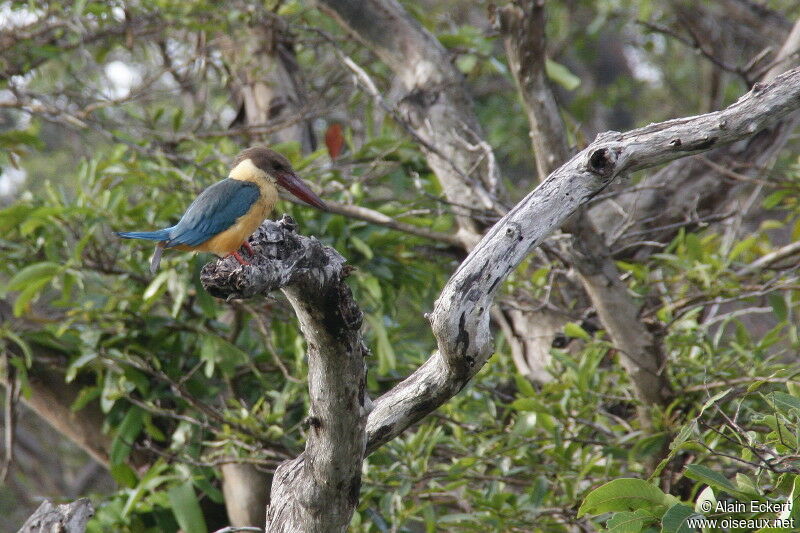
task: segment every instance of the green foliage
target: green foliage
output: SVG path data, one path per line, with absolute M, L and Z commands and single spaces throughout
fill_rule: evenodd
M 25 170 L 26 186 L 0 208 L 0 297 L 11 302 L 10 319 L 0 324 L 0 342 L 26 396 L 42 350 L 63 369 L 65 380 L 81 388 L 70 409 L 99 408 L 110 443 L 109 460 L 116 491 L 92 496 L 99 508 L 89 532 L 204 532 L 217 526 L 209 509 L 222 502 L 218 463 L 237 458 L 267 470 L 302 450 L 307 412 L 305 346 L 290 308 L 278 294 L 241 303 L 214 300 L 199 284 L 199 270 L 210 257 L 168 251 L 156 276 L 149 275 L 150 245 L 116 239 L 112 231 L 163 227 L 174 223 L 198 192 L 224 175 L 231 157 L 243 146 L 266 139 L 258 133 L 230 133 L 237 106 L 229 90 L 236 68 L 216 52 L 203 56 L 217 35 L 234 35 L 273 16 L 250 5 L 195 1 L 80 2 L 6 2 L 2 7 L 16 13 L 43 11 L 67 23 L 9 44 L 0 59 L 0 89 L 14 83 L 35 95 L 48 112 L 10 110 L 0 115 L 0 168 Z M 800 160 L 781 158 L 760 205 L 770 216 L 743 238 L 733 238 L 713 228 L 680 229 L 658 253 L 644 260 L 627 257 L 617 263 L 628 289 L 643 304 L 641 318 L 661 343 L 677 397 L 643 424 L 618 354 L 605 332 L 589 328 L 593 312 L 571 294 L 559 301 L 552 294 L 569 274 L 556 256 L 530 258 L 513 274 L 502 291 L 527 294 L 533 305 L 557 305 L 569 320 L 562 330 L 565 345 L 552 349 L 551 382 L 534 386 L 517 372 L 501 330 L 496 331 L 496 354 L 463 393 L 366 459 L 360 504 L 352 522 L 352 531 L 566 531 L 583 530 L 685 532 L 693 518 L 800 518 L 794 503 L 800 493 L 800 382 L 798 378 L 798 288 L 791 267 L 743 275 L 740 269 L 776 249 L 781 235 L 800 240 Z M 547 2 L 548 68 L 574 145 L 597 124 L 616 129 L 706 111 L 703 88 L 720 81 L 720 100 L 731 101 L 744 90 L 737 77 L 710 78 L 704 59 L 677 42 L 633 24 L 638 19 L 669 25 L 672 13 L 656 1 Z M 258 4 L 285 17 L 320 120 L 346 116 L 344 157 L 331 163 L 323 147 L 305 155 L 296 142 L 278 145 L 302 175 L 335 201 L 367 207 L 401 221 L 441 232 L 454 232 L 454 208 L 446 203 L 421 150 L 395 120 L 349 84 L 330 48 L 334 43 L 366 69 L 387 95 L 397 86 L 386 68 L 358 43 L 344 38 L 335 21 L 300 1 Z M 348 281 L 365 314 L 364 336 L 370 349 L 368 390 L 376 398 L 420 365 L 435 348 L 425 314 L 460 259 L 447 246 L 365 222 L 282 202 L 274 216 L 288 212 L 305 232 L 336 248 L 356 268 Z M 405 5 L 446 47 L 474 94 L 477 112 L 513 199 L 521 198 L 534 184 L 527 124 L 498 37 L 472 3 L 450 1 Z M 658 81 L 625 70 L 607 78 L 592 70 L 617 35 Z M 135 77 L 153 82 L 129 99 L 119 97 L 106 71 L 115 61 L 135 68 Z M 792 505 L 782 512 L 750 511 L 750 502 Z M 164 49 L 179 63 L 172 74 L 162 73 Z M 755 328 L 748 316 L 768 316 L 768 328 Z M 84 43 L 81 27 L 102 36 Z M 155 452 L 143 468 L 136 461 L 147 451 Z M 793 2 L 772 2 L 790 14 Z M 735 511 L 716 512 L 719 501 Z

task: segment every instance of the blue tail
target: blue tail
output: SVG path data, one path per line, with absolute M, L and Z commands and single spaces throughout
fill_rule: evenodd
M 169 232 L 170 228 L 160 230 L 145 232 L 115 232 L 115 234 L 123 238 L 140 239 L 158 241 L 166 241 L 170 239 Z

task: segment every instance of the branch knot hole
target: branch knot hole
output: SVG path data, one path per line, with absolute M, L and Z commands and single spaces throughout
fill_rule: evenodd
M 306 429 L 313 428 L 316 433 L 321 429 L 322 425 L 322 421 L 318 417 L 314 416 L 309 416 L 304 420 L 302 425 Z
M 506 228 L 505 234 L 508 238 L 516 240 L 522 240 L 522 234 L 521 229 L 519 224 L 515 222 L 511 222 Z
M 607 148 L 601 148 L 596 150 L 589 156 L 588 167 L 590 171 L 604 178 L 608 178 L 612 175 L 616 162 L 616 154 L 611 150 Z

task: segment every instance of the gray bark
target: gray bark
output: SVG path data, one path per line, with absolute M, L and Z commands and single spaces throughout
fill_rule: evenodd
M 29 385 L 31 392 L 29 397 L 22 396 L 23 402 L 61 434 L 73 441 L 99 463 L 108 469 L 112 437 L 103 432 L 105 417 L 97 401 L 90 402 L 80 410 L 74 412 L 71 408 L 84 385 L 78 383 L 66 383 L 62 372 L 49 369 L 43 364 L 36 364 L 29 372 Z M 132 450 L 127 462 L 135 468 L 147 464 L 150 459 L 147 454 L 139 450 Z M 43 348 L 35 347 L 39 352 L 37 359 L 52 357 L 54 354 Z M 8 385 L 2 380 L 3 386 Z
M 457 205 L 470 205 L 475 209 L 501 214 L 504 210 L 497 200 L 500 185 L 498 172 L 491 149 L 483 139 L 483 135 L 472 108 L 472 100 L 466 91 L 462 76 L 452 63 L 448 53 L 435 36 L 425 30 L 403 8 L 396 0 L 366 0 L 360 3 L 347 0 L 318 0 L 320 6 L 359 39 L 395 72 L 407 93 L 400 103 L 400 109 L 406 121 L 420 141 L 430 166 L 440 181 L 447 199 Z M 472 212 L 456 207 L 459 236 L 468 250 L 482 231 L 476 223 Z
M 455 206 L 458 229 L 455 237 L 465 250 L 470 251 L 482 237 L 485 226 L 478 221 L 482 210 L 502 215 L 508 210 L 498 200 L 504 193 L 493 151 L 484 138 L 462 76 L 453 66 L 448 53 L 434 36 L 428 32 L 394 0 L 373 0 L 357 4 L 342 0 L 319 0 L 320 5 L 334 16 L 340 23 L 378 55 L 397 75 L 406 94 L 399 102 L 400 113 L 427 156 L 428 163 L 441 183 L 446 198 L 457 206 L 474 205 L 473 212 Z M 544 310 L 528 311 L 525 304 L 511 300 L 507 306 L 501 304 L 494 314 L 506 334 L 515 363 L 521 374 L 532 381 L 543 382 L 552 379 L 546 368 L 553 338 L 566 321 L 565 317 Z M 560 120 L 553 99 L 543 104 L 550 112 L 539 121 L 554 128 Z M 553 147 L 544 144 L 536 147 L 537 156 L 545 157 Z M 544 83 L 544 77 L 531 70 L 531 84 L 540 85 Z M 555 149 L 551 164 L 566 151 L 566 143 Z M 356 73 L 362 78 L 367 75 L 355 66 Z M 370 88 L 369 93 L 378 98 L 377 89 Z M 521 39 L 528 28 L 519 28 Z M 538 107 L 529 111 L 529 117 L 538 112 Z M 539 169 L 542 177 L 550 170 Z
M 45 501 L 28 519 L 17 533 L 81 533 L 85 531 L 87 522 L 94 514 L 94 509 L 89 499 L 83 498 L 68 504 L 58 505 Z
M 692 157 L 676 161 L 644 179 L 635 190 L 624 192 L 612 199 L 597 204 L 589 210 L 589 216 L 602 231 L 607 244 L 615 249 L 624 250 L 624 254 L 614 254 L 618 257 L 632 257 L 640 261 L 654 252 L 652 247 L 636 245 L 643 241 L 668 243 L 682 227 L 693 227 L 719 214 L 719 207 L 738 195 L 749 184 L 738 179 L 731 179 L 730 175 L 747 178 L 756 177 L 765 173 L 785 145 L 800 120 L 800 114 L 794 113 L 739 143 L 732 144 L 713 151 L 708 157 L 712 164 L 704 157 Z M 790 31 L 783 34 L 785 38 L 782 46 L 773 59 L 774 66 L 764 74 L 763 81 L 770 81 L 790 67 L 799 64 L 797 54 L 800 49 L 800 20 Z
M 295 459 L 282 463 L 275 472 L 265 526 L 269 532 L 314 532 L 343 531 L 347 526 L 357 503 L 361 482 L 361 463 L 364 455 L 366 418 L 370 403 L 365 391 L 366 373 L 364 358 L 367 353 L 360 332 L 362 315 L 344 280 L 349 271 L 342 256 L 315 239 L 297 235 L 292 219 L 286 216 L 279 222 L 266 221 L 252 238 L 251 243 L 256 252 L 252 267 L 243 267 L 230 258 L 205 265 L 200 279 L 208 291 L 218 297 L 245 298 L 281 289 L 295 310 L 308 346 L 308 382 L 311 407 L 307 423 L 307 439 L 305 451 Z
M 309 153 L 315 149 L 316 141 L 310 121 L 302 118 L 307 106 L 306 92 L 300 74 L 293 45 L 283 19 L 265 12 L 259 20 L 235 34 L 218 36 L 217 43 L 232 74 L 230 82 L 232 91 L 240 102 L 240 115 L 232 126 L 243 122 L 248 136 L 258 139 L 267 137 L 271 143 L 299 142 L 302 153 Z M 263 525 L 271 480 L 271 476 L 259 471 L 253 465 L 230 463 L 222 466 L 222 485 L 228 516 L 233 527 Z M 287 123 L 286 127 L 279 129 L 268 136 L 256 133 L 265 125 Z
M 298 457 L 280 465 L 273 481 L 272 500 L 267 515 L 267 531 L 294 532 L 345 531 L 359 498 L 361 459 L 451 398 L 473 378 L 493 352 L 488 318 L 495 293 L 507 276 L 543 239 L 619 176 L 752 136 L 800 107 L 800 68 L 796 68 L 765 84 L 760 84 L 724 111 L 649 125 L 626 133 L 607 132 L 555 171 L 488 231 L 448 281 L 429 316 L 439 349 L 414 373 L 371 404 L 365 392 L 364 346 L 360 335 L 361 315 L 343 278 L 348 274 L 342 256 L 314 239 L 297 235 L 288 216 L 277 223 L 266 221 L 251 240 L 257 253 L 252 266 L 241 266 L 229 257 L 204 266 L 200 279 L 209 292 L 219 297 L 246 298 L 281 288 L 296 311 L 308 343 L 310 411 L 306 451 Z
M 492 346 L 489 328 L 489 310 L 495 292 L 501 283 L 528 253 L 578 209 L 620 176 L 752 136 L 800 107 L 800 67 L 784 74 L 767 84 L 759 84 L 727 109 L 714 113 L 672 120 L 623 133 L 608 131 L 554 172 L 494 226 L 490 229 L 449 280 L 438 299 L 430 317 L 439 350 L 414 373 L 376 401 L 367 423 L 368 452 L 387 442 L 435 409 L 464 387 L 489 358 Z
M 231 82 L 233 91 L 241 103 L 242 122 L 249 127 L 262 127 L 269 124 L 287 122 L 291 124 L 271 134 L 271 139 L 274 143 L 299 141 L 304 154 L 311 151 L 316 147 L 316 140 L 309 121 L 292 119 L 301 115 L 307 104 L 304 87 L 299 78 L 300 74 L 295 54 L 285 29 L 285 22 L 277 16 L 265 17 L 259 24 L 246 28 L 239 34 L 220 36 L 217 41 L 219 47 L 223 52 L 232 74 Z
M 660 346 L 638 317 L 640 306 L 629 294 L 599 230 L 590 218 L 581 216 L 571 220 L 565 227 L 574 237 L 567 253 L 601 321 L 621 355 L 621 362 L 631 380 L 636 397 L 645 405 L 660 405 L 666 403 L 672 394 Z M 504 6 L 498 10 L 498 21 L 504 39 L 507 56 L 529 118 L 533 148 L 540 177 L 547 175 L 566 161 L 569 155 L 566 132 L 545 72 L 546 57 L 544 3 L 540 0 L 530 0 Z M 513 324 L 529 323 L 524 330 L 536 332 L 534 338 L 546 339 L 556 332 L 535 313 L 517 313 L 521 316 L 513 316 Z M 525 355 L 524 362 L 529 368 L 541 368 L 550 356 L 548 351 L 534 352 L 534 342 L 526 342 L 524 346 L 533 345 Z M 649 423 L 649 417 L 642 416 L 643 423 Z M 531 359 L 536 356 L 543 358 L 538 361 Z
M 542 179 L 567 160 L 570 154 L 565 128 L 553 93 L 550 87 L 545 67 L 546 57 L 545 20 L 544 0 L 524 0 L 518 3 L 508 4 L 498 9 L 497 17 L 504 40 L 506 55 L 525 108 L 531 128 L 530 135 L 539 178 Z

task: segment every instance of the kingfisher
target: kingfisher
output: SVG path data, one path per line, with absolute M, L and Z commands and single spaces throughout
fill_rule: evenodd
M 121 237 L 157 241 L 156 249 L 152 259 L 150 269 L 153 274 L 157 271 L 164 248 L 172 248 L 183 251 L 210 252 L 222 257 L 233 256 L 241 265 L 250 265 L 238 252 L 243 246 L 252 257 L 254 253 L 248 239 L 272 211 L 278 197 L 278 184 L 309 205 L 327 211 L 327 205 L 299 178 L 286 158 L 268 147 L 256 146 L 244 150 L 235 157 L 229 177 L 205 189 L 190 205 L 177 224 L 164 229 L 153 231 L 114 232 Z

